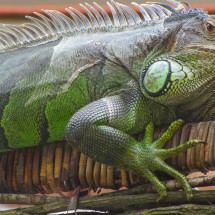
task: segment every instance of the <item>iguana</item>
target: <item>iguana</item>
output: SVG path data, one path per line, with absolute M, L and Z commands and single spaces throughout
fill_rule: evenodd
M 184 121 L 189 122 L 211 120 L 215 119 L 214 93 L 215 87 L 215 16 L 210 15 L 202 9 L 191 9 L 187 3 L 179 3 L 173 0 L 169 0 L 172 4 L 155 3 L 141 4 L 133 3 L 140 15 L 128 6 L 111 1 L 107 4 L 112 14 L 112 18 L 99 4 L 81 6 L 87 16 L 73 8 L 66 9 L 72 18 L 57 11 L 49 10 L 44 10 L 45 15 L 36 12 L 37 17 L 27 17 L 34 22 L 21 25 L 3 25 L 7 28 L 0 31 L 0 151 L 4 152 L 8 150 L 65 140 L 94 160 L 125 169 L 143 177 L 153 184 L 162 198 L 167 195 L 166 188 L 153 172 L 159 170 L 167 173 L 182 182 L 188 200 L 192 197 L 192 191 L 186 179 L 182 174 L 165 163 L 165 159 L 198 144 L 199 140 L 192 140 L 179 147 L 168 149 L 162 149 L 165 143 Z M 166 132 L 157 140 L 153 142 L 152 137 L 154 126 L 167 125 L 172 123 Z M 140 142 L 135 139 L 134 135 L 145 130 L 145 139 Z

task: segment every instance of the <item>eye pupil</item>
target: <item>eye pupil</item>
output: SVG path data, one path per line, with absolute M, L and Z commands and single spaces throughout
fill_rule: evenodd
M 215 30 L 215 26 L 210 23 L 206 23 L 208 24 L 206 26 L 208 31 L 210 32 L 214 32 Z

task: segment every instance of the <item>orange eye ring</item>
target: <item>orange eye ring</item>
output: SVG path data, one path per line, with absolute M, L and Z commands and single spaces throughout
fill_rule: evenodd
M 215 32 L 215 25 L 213 23 L 209 22 L 207 22 L 206 25 L 206 30 L 210 33 L 211 33 Z

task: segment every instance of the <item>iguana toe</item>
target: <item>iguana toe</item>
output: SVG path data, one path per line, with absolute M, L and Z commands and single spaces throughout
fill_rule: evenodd
M 184 144 L 170 149 L 164 149 L 160 148 L 164 145 L 164 141 L 168 141 L 183 122 L 182 120 L 177 120 L 170 125 L 166 132 L 156 141 L 152 142 L 152 138 L 154 130 L 154 127 L 152 123 L 149 123 L 146 129 L 144 140 L 139 144 L 140 148 L 136 149 L 136 152 L 138 152 L 139 156 L 137 154 L 135 155 L 136 163 L 141 164 L 141 168 L 140 168 L 133 172 L 138 172 L 151 183 L 152 183 L 160 195 L 160 197 L 157 201 L 161 201 L 167 195 L 166 188 L 162 182 L 152 173 L 156 170 L 162 171 L 173 177 L 181 182 L 184 190 L 186 193 L 186 197 L 189 201 L 192 197 L 192 190 L 185 176 L 175 169 L 165 163 L 164 160 L 167 158 L 185 151 L 189 148 L 195 146 L 200 142 L 197 140 L 190 140 Z

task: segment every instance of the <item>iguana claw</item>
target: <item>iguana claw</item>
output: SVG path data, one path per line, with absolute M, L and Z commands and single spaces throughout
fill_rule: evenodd
M 141 172 L 144 178 L 145 178 L 154 185 L 155 189 L 157 190 L 161 197 L 156 201 L 161 201 L 167 194 L 166 188 L 162 182 L 152 173 L 156 170 L 162 171 L 166 173 L 175 178 L 181 182 L 186 193 L 187 200 L 190 200 L 192 197 L 192 190 L 185 176 L 178 171 L 173 168 L 165 163 L 164 160 L 167 158 L 185 151 L 189 148 L 195 146 L 200 142 L 197 140 L 190 140 L 184 144 L 173 148 L 167 149 L 162 149 L 165 143 L 171 138 L 174 133 L 180 126 L 183 122 L 182 120 L 174 121 L 158 140 L 152 142 L 153 139 L 154 127 L 153 123 L 149 123 L 146 128 L 144 140 L 141 143 L 141 147 L 142 149 L 140 153 L 142 153 L 142 157 L 137 156 L 135 161 L 142 164 Z

